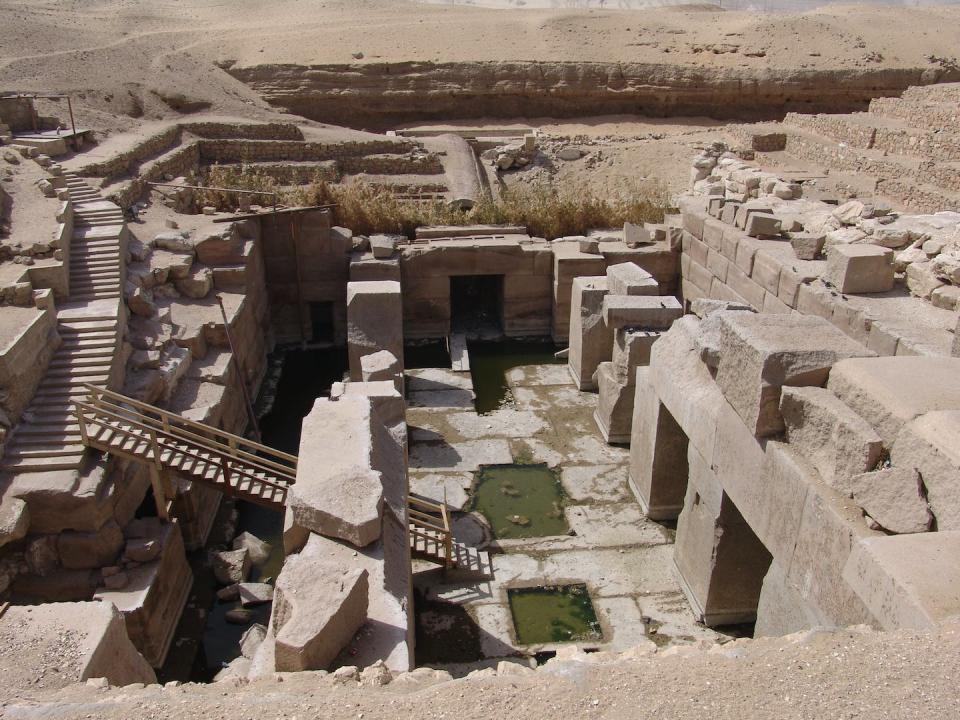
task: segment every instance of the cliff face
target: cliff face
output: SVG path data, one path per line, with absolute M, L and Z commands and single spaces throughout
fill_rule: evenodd
M 681 116 L 706 116 L 718 119 L 764 120 L 781 118 L 787 112 L 847 112 L 865 109 L 870 98 L 897 95 L 909 86 L 960 79 L 960 72 L 929 68 L 844 70 L 840 71 L 777 69 L 750 70 L 642 63 L 538 62 L 487 62 L 453 63 L 408 62 L 329 65 L 262 65 L 228 70 L 274 105 L 317 121 L 380 130 L 408 122 L 477 117 L 566 117 L 626 113 L 658 117 Z

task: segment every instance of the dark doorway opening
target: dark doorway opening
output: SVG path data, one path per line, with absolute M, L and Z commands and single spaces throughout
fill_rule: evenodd
M 462 333 L 471 338 L 486 338 L 503 336 L 503 275 L 477 275 L 475 276 L 456 276 L 450 278 L 451 314 L 451 332 Z
M 334 343 L 334 304 L 331 302 L 311 302 L 309 305 L 312 334 L 312 341 L 315 343 Z

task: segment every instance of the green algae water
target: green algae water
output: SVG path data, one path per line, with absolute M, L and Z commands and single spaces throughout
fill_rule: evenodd
M 549 586 L 508 590 L 509 601 L 518 642 L 523 645 L 602 640 L 602 632 L 586 586 L 582 584 L 560 586 Z
M 563 512 L 564 494 L 557 473 L 543 464 L 529 465 L 511 465 L 486 465 L 477 473 L 471 509 L 482 514 L 489 523 L 494 537 L 498 539 L 516 539 L 566 535 L 569 529 Z
M 516 367 L 530 365 L 562 364 L 567 361 L 553 357 L 558 347 L 550 340 L 533 340 L 509 339 L 504 341 L 492 342 L 469 342 L 468 348 L 472 379 L 476 398 L 475 405 L 477 413 L 482 414 L 490 413 L 511 402 L 512 398 L 506 378 L 506 371 Z

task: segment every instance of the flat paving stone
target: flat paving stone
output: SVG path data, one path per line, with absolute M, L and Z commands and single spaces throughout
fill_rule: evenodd
M 478 469 L 480 465 L 495 464 L 509 464 L 513 461 L 508 442 L 502 439 L 488 439 L 453 444 L 441 443 L 418 444 L 410 447 L 410 469 L 423 469 L 457 471 L 473 471 Z
M 628 466 L 608 464 L 592 466 L 566 466 L 561 469 L 561 483 L 565 491 L 572 499 L 580 501 L 613 502 L 630 501 L 631 495 L 627 482 L 628 476 Z
M 568 386 L 573 387 L 572 379 L 567 364 L 558 364 L 556 365 L 544 365 L 522 366 L 512 368 L 505 373 L 508 385 L 512 387 L 539 386 Z
M 410 493 L 419 497 L 424 498 L 437 502 L 446 502 L 453 510 L 462 510 L 469 501 L 469 490 L 475 478 L 472 472 L 446 473 L 423 473 L 411 472 L 409 479 Z

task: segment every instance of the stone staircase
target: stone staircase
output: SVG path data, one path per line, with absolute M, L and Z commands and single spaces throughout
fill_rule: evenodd
M 755 145 L 761 160 L 777 165 L 808 165 L 828 169 L 830 174 L 850 181 L 850 185 L 865 194 L 883 197 L 914 212 L 935 212 L 941 210 L 960 210 L 960 117 L 960 83 L 909 88 L 901 98 L 880 98 L 872 101 L 867 112 L 844 114 L 811 114 L 787 113 L 783 123 L 743 126 L 735 131 L 742 137 L 778 133 L 785 135 L 785 143 L 780 150 L 770 152 Z
M 85 383 L 106 387 L 114 374 L 114 364 L 125 323 L 125 313 L 121 296 L 126 236 L 123 214 L 117 206 L 105 200 L 87 184 L 72 175 L 65 175 L 67 189 L 74 208 L 74 231 L 70 254 L 70 297 L 57 310 L 57 328 L 63 342 L 52 358 L 44 378 L 7 445 L 0 469 L 16 473 L 78 469 L 86 452 L 72 405 L 73 401 L 83 396 Z

